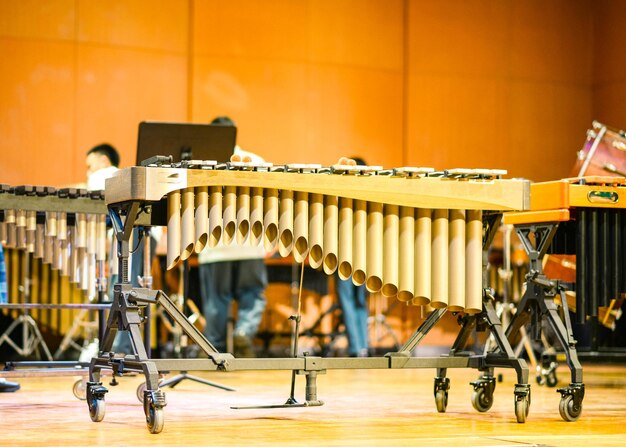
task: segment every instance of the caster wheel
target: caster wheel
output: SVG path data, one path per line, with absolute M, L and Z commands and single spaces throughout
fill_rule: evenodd
M 493 403 L 493 394 L 489 392 L 484 388 L 476 388 L 472 394 L 471 401 L 473 406 L 477 411 L 482 412 L 486 412 L 492 407 Z
M 554 387 L 556 386 L 558 382 L 555 371 L 550 371 L 547 376 L 546 379 L 546 383 L 548 387 Z
M 106 407 L 104 399 L 100 399 L 93 397 L 87 401 L 88 403 L 91 420 L 94 422 L 99 422 L 103 420 L 105 413 Z
M 516 397 L 515 404 L 515 412 L 518 423 L 524 423 L 529 412 L 529 400 L 526 396 L 525 398 L 517 399 Z
M 158 408 L 151 402 L 144 402 L 144 409 L 146 417 L 146 421 L 148 429 L 152 434 L 157 434 L 161 432 L 163 428 L 164 424 L 164 413 L 163 408 Z
M 78 379 L 74 384 L 72 390 L 75 397 L 80 400 L 86 400 L 86 384 L 84 380 L 82 379 Z
M 139 402 L 143 403 L 144 401 L 144 392 L 147 388 L 146 384 L 147 383 L 143 382 L 137 387 L 136 394 L 139 401 Z
M 572 422 L 577 420 L 580 416 L 582 411 L 582 401 L 579 405 L 575 405 L 574 399 L 572 395 L 566 395 L 561 398 L 559 405 L 559 411 L 562 419 L 568 422 Z
M 448 402 L 448 391 L 446 390 L 441 390 L 441 389 L 436 391 L 435 396 L 435 400 L 437 411 L 440 413 L 445 413 L 446 411 L 447 406 Z

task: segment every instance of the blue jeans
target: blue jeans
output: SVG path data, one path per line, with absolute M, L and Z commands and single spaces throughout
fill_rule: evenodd
M 242 335 L 251 339 L 256 335 L 266 303 L 264 292 L 267 285 L 267 270 L 263 259 L 249 259 L 251 260 L 228 261 L 200 264 L 198 268 L 202 301 L 203 312 L 206 323 L 204 334 L 219 352 L 225 352 L 226 346 L 227 325 L 233 298 L 238 304 L 238 311 L 234 331 L 235 335 Z
M 368 319 L 369 313 L 367 305 L 365 286 L 355 286 L 351 279 L 345 280 L 336 277 L 336 289 L 342 311 L 348 339 L 348 350 L 350 355 L 357 356 L 361 356 L 367 353 L 368 345 Z

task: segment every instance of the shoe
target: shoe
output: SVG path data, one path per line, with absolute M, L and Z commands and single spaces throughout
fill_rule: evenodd
M 20 383 L 10 382 L 3 379 L 0 379 L 0 392 L 14 392 L 20 389 Z
M 255 353 L 253 349 L 252 342 L 250 338 L 244 335 L 233 335 L 234 354 L 235 358 L 252 358 L 256 357 Z

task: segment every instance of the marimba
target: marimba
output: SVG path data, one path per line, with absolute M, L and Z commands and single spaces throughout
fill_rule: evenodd
M 543 272 L 542 259 L 551 247 L 554 253 L 576 253 L 576 319 L 583 324 L 588 317 L 597 318 L 599 307 L 608 305 L 610 300 L 623 296 L 626 291 L 626 278 L 621 271 L 626 239 L 626 204 L 620 199 L 626 192 L 626 179 L 617 177 L 601 177 L 595 176 L 531 184 L 531 211 L 504 214 L 505 223 L 513 224 L 530 258 L 530 271 L 527 277 L 527 289 L 506 332 L 510 341 L 519 333 L 520 328 L 532 318 L 532 329 L 535 339 L 540 339 L 541 321 L 546 318 L 564 349 L 571 374 L 571 384 L 558 390 L 561 394 L 560 413 L 564 420 L 575 420 L 580 416 L 584 394 L 582 371 L 576 351 L 564 288 L 559 281 L 550 280 Z M 563 307 L 562 321 L 553 298 L 558 296 Z
M 41 343 L 49 360 L 53 359 L 36 325 L 27 312 L 32 309 L 82 309 L 97 298 L 99 288 L 105 287 L 104 278 L 98 283 L 99 274 L 103 273 L 107 252 L 106 220 L 107 210 L 102 191 L 94 192 L 72 188 L 59 189 L 51 187 L 25 185 L 13 187 L 0 184 L 0 240 L 5 248 L 17 250 L 23 254 L 22 275 L 28 280 L 29 258 L 39 259 L 45 265 L 64 276 L 82 292 L 86 302 L 80 304 L 60 303 L 31 303 L 28 284 L 24 284 L 24 299 L 20 303 L 14 296 L 10 303 L 0 304 L 1 308 L 18 309 L 24 312 L 5 332 L 0 339 L 0 344 L 5 341 L 13 346 L 21 355 L 29 355 L 36 346 L 32 344 L 21 349 L 10 340 L 9 334 L 20 323 L 29 324 L 34 332 L 34 342 Z
M 436 172 L 429 168 L 402 168 L 386 170 L 376 167 L 347 166 L 285 165 L 188 161 L 176 164 L 167 163 L 159 165 L 134 167 L 119 171 L 106 183 L 106 200 L 119 245 L 121 283 L 115 285 L 115 295 L 100 356 L 92 361 L 87 392 L 90 415 L 94 422 L 103 420 L 105 387 L 99 382 L 101 369 L 142 372 L 146 377 L 143 401 L 149 431 L 159 433 L 163 426 L 164 393 L 158 387 L 158 371 L 202 370 L 288 369 L 306 376 L 306 405 L 318 405 L 315 377 L 331 368 L 438 368 L 435 389 L 437 410 L 446 411 L 448 387 L 446 368 L 473 367 L 485 373 L 475 385 L 474 405 L 480 412 L 490 409 L 495 381 L 492 373 L 495 366 L 515 367 L 519 382 L 515 390 L 515 410 L 518 421 L 524 423 L 530 400 L 527 367 L 524 360 L 516 358 L 504 336 L 497 317 L 483 290 L 484 247 L 490 243 L 503 211 L 529 208 L 529 181 L 501 178 L 502 170 L 452 170 Z M 134 225 L 168 225 L 168 267 L 172 267 L 192 254 L 219 242 L 263 244 L 267 250 L 277 249 L 282 256 L 292 255 L 300 263 L 308 256 L 310 265 L 366 285 L 368 289 L 417 305 L 429 304 L 435 310 L 399 352 L 380 358 L 325 358 L 306 356 L 282 359 L 235 359 L 229 354 L 219 353 L 161 291 L 134 288 L 128 283 L 127 258 L 129 251 L 128 237 Z M 139 340 L 142 320 L 138 308 L 157 301 L 207 355 L 208 359 L 148 359 Z M 429 359 L 411 357 L 412 349 L 446 311 L 463 313 L 463 329 L 449 356 Z M 495 332 L 502 352 L 488 356 L 460 355 L 470 333 L 478 324 L 478 317 Z M 116 330 L 129 330 L 135 355 L 119 358 L 109 352 Z

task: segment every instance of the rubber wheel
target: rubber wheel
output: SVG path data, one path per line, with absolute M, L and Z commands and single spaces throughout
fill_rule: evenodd
M 559 405 L 559 411 L 562 419 L 568 422 L 572 422 L 577 420 L 580 416 L 582 411 L 582 401 L 576 410 L 574 403 L 574 399 L 572 395 L 566 395 L 561 398 Z
M 89 410 L 91 419 L 94 422 L 99 422 L 103 420 L 105 413 L 106 409 L 106 405 L 104 399 L 99 399 L 92 396 L 88 401 Z
M 152 434 L 157 434 L 161 432 L 163 428 L 164 424 L 164 413 L 163 408 L 156 408 L 152 402 L 146 405 L 146 421 L 148 429 Z
M 486 392 L 485 388 L 479 387 L 481 388 L 476 388 L 472 394 L 471 399 L 472 404 L 475 409 L 480 412 L 486 412 L 492 407 L 493 403 L 493 394 Z
M 85 400 L 87 399 L 86 394 L 86 384 L 84 380 L 82 379 L 78 379 L 74 384 L 72 390 L 75 397 L 80 400 Z
M 546 383 L 548 387 L 554 387 L 556 386 L 558 382 L 555 371 L 551 371 L 547 376 L 546 379 Z
M 445 390 L 441 390 L 441 389 L 436 391 L 435 396 L 435 400 L 437 411 L 440 413 L 445 413 L 446 411 L 447 406 L 448 402 L 448 392 Z
M 515 404 L 515 412 L 518 423 L 525 423 L 527 416 L 529 412 L 529 402 L 527 398 L 517 399 L 516 397 Z
M 139 401 L 139 402 L 143 403 L 144 401 L 144 391 L 145 391 L 147 387 L 145 382 L 143 382 L 137 387 L 136 394 Z

